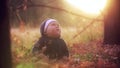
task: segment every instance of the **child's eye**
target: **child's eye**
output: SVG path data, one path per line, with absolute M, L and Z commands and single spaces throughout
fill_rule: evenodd
M 60 26 L 57 24 L 52 24 L 52 26 Z
M 52 24 L 52 26 L 55 26 L 57 24 Z
M 50 25 L 53 26 L 59 27 L 59 24 L 53 23 Z

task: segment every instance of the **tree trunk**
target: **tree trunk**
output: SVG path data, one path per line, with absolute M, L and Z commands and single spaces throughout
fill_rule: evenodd
M 9 30 L 10 32 L 9 28 L 10 30 L 9 24 L 9 20 L 8 16 L 9 16 L 8 12 L 8 8 L 7 4 L 8 2 L 7 1 L 9 0 L 0 0 L 0 68 L 12 68 L 11 65 L 12 65 L 11 62 L 12 61 L 11 58 L 10 42 L 10 33 Z
M 104 24 L 104 44 L 116 45 L 114 44 L 119 45 L 120 45 L 120 0 L 110 0 L 109 3 L 108 7 L 107 8 L 107 14 L 105 15 Z

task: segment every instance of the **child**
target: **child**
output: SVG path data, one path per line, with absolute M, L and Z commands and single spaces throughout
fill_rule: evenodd
M 60 26 L 58 22 L 59 21 L 57 21 L 54 19 L 48 19 L 46 20 L 42 23 L 40 28 L 41 36 L 39 40 L 35 44 L 32 51 L 33 54 L 37 54 L 41 53 L 42 49 L 44 48 L 43 54 L 45 55 L 50 59 L 59 59 L 57 60 L 64 58 L 65 57 L 69 57 L 68 49 L 67 48 L 66 44 L 63 39 L 60 38 L 60 35 L 61 31 Z

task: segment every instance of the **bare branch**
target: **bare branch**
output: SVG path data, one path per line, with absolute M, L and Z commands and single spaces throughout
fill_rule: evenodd
M 64 12 L 71 14 L 76 16 L 81 17 L 88 19 L 92 19 L 92 18 L 85 16 L 75 13 L 74 13 L 62 8 L 56 7 L 45 5 L 39 5 L 41 4 L 36 5 L 32 4 L 33 5 L 28 5 L 28 8 L 33 7 L 41 7 L 53 9 Z M 102 20 L 97 18 L 96 21 L 102 21 Z
M 88 25 L 83 28 L 84 29 L 79 32 L 74 36 L 73 37 L 72 39 L 74 39 L 86 30 L 92 25 L 96 22 L 94 21 L 97 21 L 97 19 L 99 16 L 96 17 L 96 18 L 91 21 Z

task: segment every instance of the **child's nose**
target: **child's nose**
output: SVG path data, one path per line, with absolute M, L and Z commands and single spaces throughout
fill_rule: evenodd
M 56 28 L 59 28 L 59 25 L 56 25 Z

